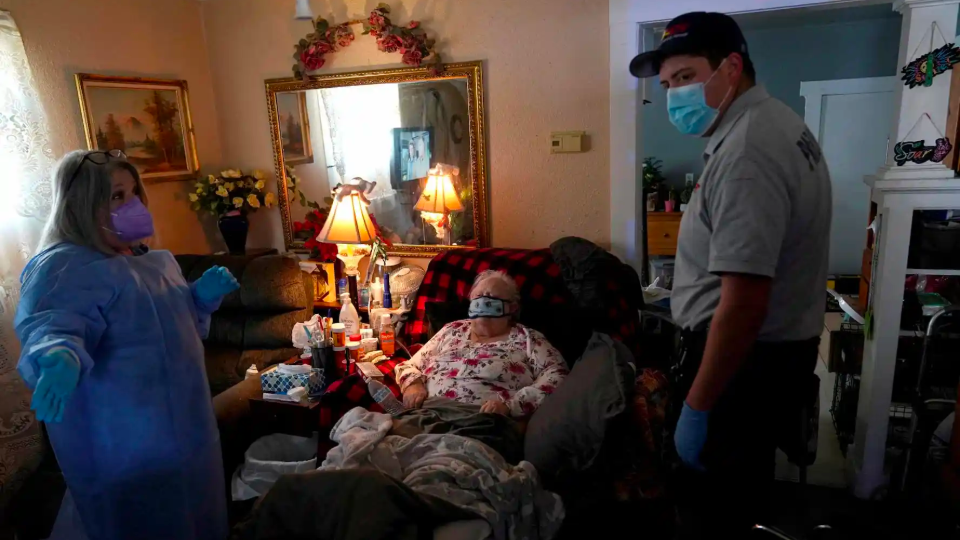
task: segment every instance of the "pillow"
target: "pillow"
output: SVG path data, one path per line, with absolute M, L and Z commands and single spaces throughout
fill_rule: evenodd
M 568 367 L 572 368 L 577 361 L 582 356 L 593 333 L 581 309 L 568 304 L 552 304 L 533 303 L 521 307 L 519 322 L 524 325 L 542 333 L 547 339 L 562 355 Z
M 540 406 L 529 421 L 525 438 L 525 460 L 533 463 L 541 475 L 557 477 L 570 473 L 582 471 L 590 467 L 600 451 L 608 426 L 613 419 L 625 410 L 632 393 L 635 374 L 632 366 L 633 358 L 627 347 L 604 334 L 594 333 L 583 354 L 565 380 Z

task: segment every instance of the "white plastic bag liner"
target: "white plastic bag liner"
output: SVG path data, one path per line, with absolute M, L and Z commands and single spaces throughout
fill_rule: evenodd
M 318 441 L 317 437 L 307 438 L 282 434 L 272 434 L 256 440 L 246 451 L 244 463 L 235 470 L 231 483 L 231 494 L 234 501 L 248 500 L 265 494 L 281 475 L 311 471 L 317 468 L 316 454 Z

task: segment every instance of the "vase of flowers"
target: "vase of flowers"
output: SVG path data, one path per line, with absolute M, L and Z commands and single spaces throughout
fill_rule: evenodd
M 276 203 L 276 195 L 266 191 L 265 175 L 258 169 L 247 175 L 238 169 L 227 169 L 216 175 L 211 174 L 204 178 L 198 179 L 195 185 L 195 191 L 188 196 L 194 211 L 207 211 L 218 218 L 218 227 L 231 254 L 244 254 L 249 225 L 248 214 L 262 207 L 272 208 Z

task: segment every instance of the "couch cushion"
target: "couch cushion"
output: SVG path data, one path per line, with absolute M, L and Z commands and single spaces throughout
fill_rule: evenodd
M 301 270 L 296 259 L 280 256 L 267 256 L 252 260 L 247 266 L 241 282 L 241 293 L 243 305 L 246 310 L 259 312 L 300 310 L 312 306 L 313 296 L 307 295 L 303 285 L 306 275 Z
M 312 315 L 312 309 L 281 313 L 261 313 L 230 310 L 220 310 L 212 317 L 210 331 L 205 341 L 206 345 L 220 345 L 246 349 L 251 348 L 288 348 L 292 346 L 292 328 L 296 323 L 309 320 Z
M 525 437 L 525 459 L 533 463 L 542 475 L 554 477 L 584 470 L 590 466 L 600 451 L 609 423 L 626 408 L 632 392 L 634 376 L 632 355 L 624 345 L 604 334 L 594 333 L 590 340 L 582 357 L 575 364 L 569 376 L 540 406 L 530 420 Z
M 530 303 L 521 307 L 519 319 L 520 323 L 543 333 L 547 339 L 561 354 L 569 367 L 573 368 L 576 362 L 582 357 L 593 332 L 584 316 L 583 310 L 570 304 L 547 305 L 540 303 Z
M 237 310 L 271 312 L 280 312 L 304 309 L 312 306 L 312 294 L 308 295 L 303 285 L 304 276 L 296 260 L 292 258 L 278 255 L 256 256 L 210 255 L 206 256 L 190 255 L 178 255 L 177 259 L 188 283 L 200 278 L 206 270 L 217 265 L 223 266 L 230 270 L 240 284 L 240 289 L 226 296 L 221 305 L 221 310 Z

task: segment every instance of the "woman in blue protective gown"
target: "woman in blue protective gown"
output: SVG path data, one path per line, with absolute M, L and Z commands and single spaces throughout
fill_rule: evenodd
M 121 152 L 76 152 L 70 153 L 59 162 L 53 180 L 54 201 L 38 254 L 29 262 L 21 277 L 22 290 L 14 325 L 23 348 L 17 370 L 34 392 L 32 407 L 45 426 L 68 487 L 52 538 L 218 540 L 227 536 L 226 500 L 220 442 L 206 375 L 201 337 L 209 330 L 209 320 L 223 296 L 239 287 L 226 268 L 213 267 L 194 283 L 187 283 L 170 251 L 149 250 L 140 242 L 153 234 L 153 221 L 146 207 L 147 195 L 138 173 Z

